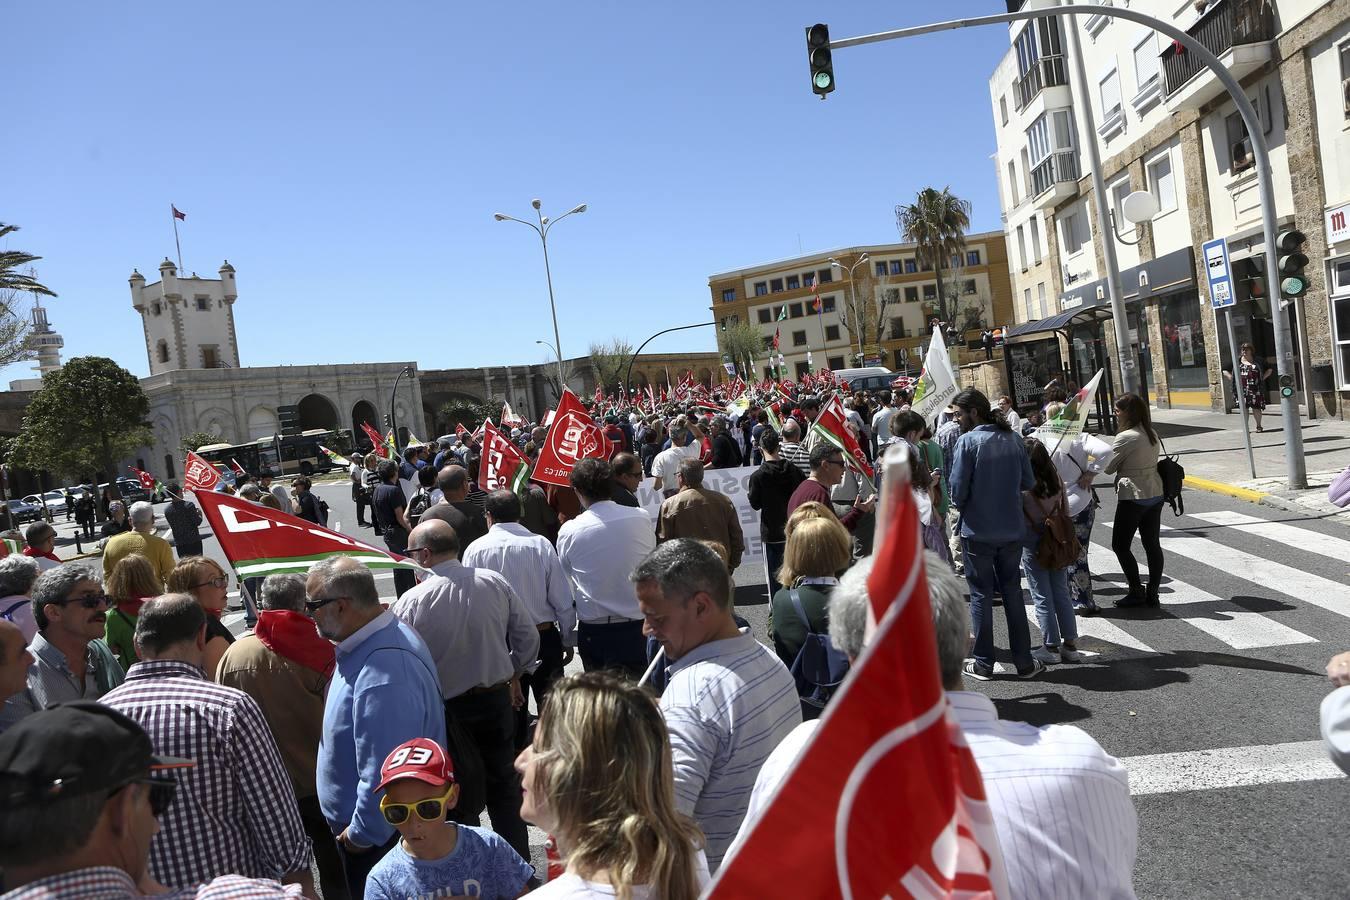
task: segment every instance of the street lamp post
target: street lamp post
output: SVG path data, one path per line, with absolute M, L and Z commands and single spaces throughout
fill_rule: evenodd
M 657 337 L 671 332 L 709 326 L 717 326 L 716 322 L 710 321 L 665 329 L 650 336 L 640 345 L 630 358 L 624 378 L 624 385 L 628 390 L 631 397 L 631 371 L 635 360 L 645 346 Z
M 536 340 L 535 343 L 549 348 L 554 351 L 558 363 L 559 369 L 558 399 L 561 399 L 561 392 L 566 387 L 561 379 L 562 375 L 562 360 L 561 355 L 556 346 L 549 342 L 542 340 Z
M 511 221 L 526 225 L 536 231 L 541 239 L 555 340 L 555 351 L 558 357 L 558 372 L 560 389 L 564 382 L 562 360 L 560 349 L 561 343 L 559 334 L 554 296 L 547 247 L 547 236 L 552 227 L 569 215 L 586 212 L 587 204 L 580 204 L 556 219 L 552 220 L 541 214 L 541 201 L 535 198 L 531 203 L 538 219 L 538 224 L 500 213 L 493 214 L 496 221 Z
M 854 287 L 854 273 L 857 267 L 869 261 L 869 255 L 865 253 L 853 265 L 847 267 L 833 258 L 828 259 L 832 267 L 848 271 L 849 275 L 850 299 L 850 306 L 853 311 L 854 320 L 858 330 L 858 367 L 862 366 L 865 359 L 864 343 L 865 331 L 865 324 L 859 315 L 856 300 L 856 295 Z
M 414 369 L 410 366 L 405 366 L 396 377 L 391 394 L 391 398 L 389 411 L 391 432 L 393 436 L 394 449 L 396 457 L 400 455 L 398 427 L 396 416 L 396 399 L 399 382 L 406 375 L 411 375 Z

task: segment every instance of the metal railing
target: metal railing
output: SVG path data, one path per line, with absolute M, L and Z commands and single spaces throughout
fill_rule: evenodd
M 1186 33 L 1198 41 L 1209 51 L 1218 57 L 1235 46 L 1273 40 L 1274 31 L 1273 14 L 1269 0 L 1217 0 Z M 1170 96 L 1206 67 L 1175 42 L 1161 54 L 1166 94 Z
M 1014 101 L 1018 112 L 1026 107 L 1044 88 L 1067 84 L 1067 74 L 1064 57 L 1061 53 L 1041 56 L 1031 68 L 1014 82 Z
M 1075 182 L 1080 178 L 1077 152 L 1073 150 L 1061 150 L 1053 153 L 1042 162 L 1031 170 L 1031 177 L 1032 196 L 1035 197 L 1048 190 L 1058 183 Z

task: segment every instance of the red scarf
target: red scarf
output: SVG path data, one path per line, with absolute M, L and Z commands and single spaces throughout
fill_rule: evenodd
M 254 631 L 255 636 L 269 649 L 281 656 L 311 670 L 327 676 L 331 675 L 335 662 L 335 647 L 317 634 L 313 620 L 301 613 L 289 610 L 261 610 Z
M 137 617 L 141 608 L 146 600 L 151 599 L 152 595 L 143 597 L 134 597 L 120 601 L 116 605 L 116 609 L 120 612 L 129 617 Z
M 63 561 L 52 552 L 45 552 L 37 551 L 33 546 L 26 546 L 22 552 L 26 556 L 34 558 L 45 558 L 60 563 Z

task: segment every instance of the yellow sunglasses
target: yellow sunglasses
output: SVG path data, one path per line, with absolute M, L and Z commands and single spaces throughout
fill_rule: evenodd
M 395 826 L 403 824 L 409 820 L 413 812 L 424 821 L 444 821 L 447 803 L 458 785 L 452 783 L 447 788 L 445 794 L 438 798 L 427 798 L 411 804 L 392 802 L 387 795 L 381 799 L 380 806 L 381 812 L 388 823 Z

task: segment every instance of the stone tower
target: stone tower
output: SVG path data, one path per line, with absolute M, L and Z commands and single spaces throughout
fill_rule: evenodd
M 159 265 L 160 281 L 147 285 L 144 277 L 135 269 L 129 279 L 133 307 L 141 314 L 151 375 L 179 369 L 239 367 L 240 362 L 232 307 L 237 297 L 234 268 L 226 260 L 219 270 L 219 279 L 200 278 L 195 272 L 189 277 L 179 277 L 174 263 L 167 258 Z
M 63 345 L 63 338 L 52 329 L 48 321 L 46 309 L 38 303 L 32 309 L 32 327 L 27 339 L 28 345 L 36 352 L 36 363 L 34 367 L 40 376 L 61 368 L 61 357 L 60 352 Z

